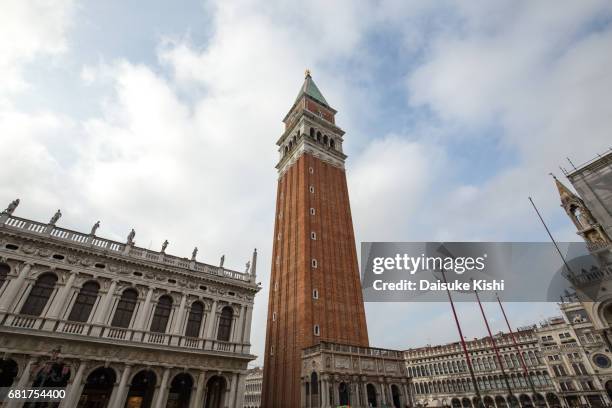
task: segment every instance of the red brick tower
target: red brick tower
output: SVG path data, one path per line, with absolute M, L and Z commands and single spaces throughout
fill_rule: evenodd
M 307 71 L 304 83 L 294 104 L 284 119 L 285 130 L 278 141 L 280 160 L 276 167 L 279 173 L 265 353 L 262 408 L 287 408 L 300 406 L 300 378 L 302 349 L 323 341 L 368 346 L 368 336 L 357 259 L 344 163 L 347 156 L 342 153 L 343 130 L 335 125 L 335 110 L 330 107 Z

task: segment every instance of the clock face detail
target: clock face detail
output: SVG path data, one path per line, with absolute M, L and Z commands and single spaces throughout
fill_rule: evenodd
M 593 360 L 596 365 L 601 368 L 608 368 L 610 367 L 612 363 L 610 359 L 610 358 L 603 354 L 596 354 L 593 356 Z

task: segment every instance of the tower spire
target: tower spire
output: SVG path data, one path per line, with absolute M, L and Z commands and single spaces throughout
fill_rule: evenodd
M 581 201 L 579 197 L 578 197 L 559 180 L 557 178 L 553 173 L 549 173 L 553 178 L 561 199 L 561 203 L 565 204 L 570 201 L 574 200 L 578 200 Z

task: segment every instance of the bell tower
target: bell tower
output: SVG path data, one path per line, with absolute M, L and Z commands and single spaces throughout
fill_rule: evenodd
M 342 151 L 344 131 L 335 124 L 336 110 L 330 106 L 312 79 L 310 72 L 306 71 L 304 82 L 293 105 L 284 119 L 285 130 L 277 141 L 279 153 L 276 210 L 265 351 L 262 408 L 300 407 L 300 378 L 302 349 L 324 341 L 368 347 L 368 338 L 344 163 L 347 157 Z

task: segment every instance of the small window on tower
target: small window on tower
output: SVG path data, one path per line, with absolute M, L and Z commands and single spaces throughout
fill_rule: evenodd
M 312 174 L 314 173 L 314 171 L 313 167 L 309 167 L 309 173 Z
M 271 345 L 270 351 L 270 355 L 273 356 L 274 354 L 274 345 Z
M 310 186 L 309 189 L 310 193 L 314 193 L 315 191 L 314 187 L 312 186 Z
M 276 264 L 279 265 L 280 263 L 280 255 L 277 255 L 276 258 Z
M 281 238 L 281 233 L 278 233 L 277 236 L 277 240 L 280 240 Z
M 278 289 L 278 284 L 276 281 L 274 284 L 274 291 L 277 291 Z
M 316 236 L 316 232 L 311 232 L 311 240 L 315 240 L 317 239 Z
M 317 289 L 313 289 L 313 293 L 312 295 L 313 299 L 319 299 L 319 293 Z
M 316 259 L 312 259 L 311 262 L 312 269 L 313 268 L 317 268 L 317 261 Z
M 315 209 L 314 208 L 310 208 L 310 213 L 311 215 L 315 215 Z
M 273 312 L 272 317 L 272 321 L 276 321 L 276 312 Z
M 315 324 L 313 329 L 315 337 L 316 336 L 320 336 L 320 328 L 318 324 Z

